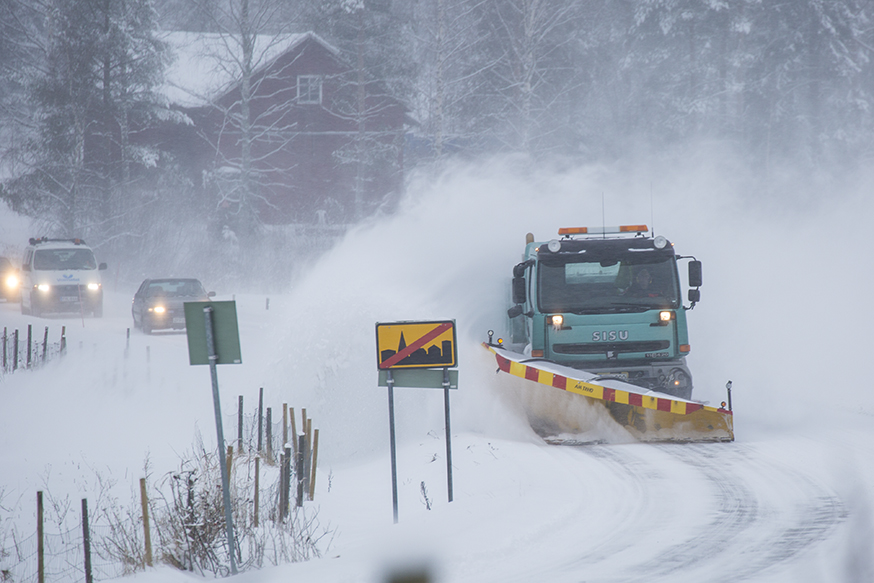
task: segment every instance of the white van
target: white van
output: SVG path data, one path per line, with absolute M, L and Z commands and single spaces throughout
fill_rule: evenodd
M 92 250 L 82 239 L 51 239 L 43 237 L 29 240 L 29 246 L 25 249 L 21 272 L 21 313 L 39 316 L 47 312 L 88 312 L 99 318 L 103 316 L 103 292 L 100 271 L 107 269 L 106 263 L 97 264 Z

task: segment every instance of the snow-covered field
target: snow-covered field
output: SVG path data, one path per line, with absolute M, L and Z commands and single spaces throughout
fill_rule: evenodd
M 865 224 L 874 204 L 851 189 L 836 200 L 798 197 L 791 206 L 747 196 L 740 179 L 716 180 L 693 160 L 685 170 L 660 171 L 652 212 L 649 182 L 598 169 L 528 172 L 514 162 L 461 170 L 414 186 L 399 214 L 355 229 L 287 295 L 270 297 L 221 289 L 217 299 L 236 299 L 244 364 L 218 367 L 224 413 L 234 415 L 237 394 L 252 404 L 263 386 L 267 405 L 305 407 L 320 432 L 319 471 L 314 505 L 335 536 L 321 559 L 240 574 L 238 581 L 381 582 L 397 567 L 422 568 L 434 582 L 728 581 L 807 582 L 874 581 L 874 396 L 867 370 L 874 319 L 867 293 L 874 283 Z M 559 227 L 601 224 L 603 191 L 607 224 L 651 222 L 684 253 L 704 261 L 702 301 L 689 316 L 697 399 L 722 401 L 726 380 L 734 381 L 735 444 L 682 445 L 611 444 L 577 447 L 546 446 L 529 430 L 513 397 L 517 381 L 496 373 L 491 355 L 480 347 L 488 329 L 502 326 L 506 286 L 528 230 L 546 238 Z M 214 422 L 208 368 L 189 366 L 184 333 L 132 334 L 125 353 L 132 285 L 108 286 L 104 319 L 21 316 L 17 304 L 0 304 L 0 327 L 49 326 L 51 338 L 66 324 L 69 354 L 40 370 L 7 375 L 0 380 L 0 485 L 4 514 L 30 522 L 39 488 L 78 499 L 94 492 L 87 478 L 96 469 L 133 488 L 148 454 L 155 475 L 172 470 L 199 430 L 210 448 L 214 446 Z M 456 318 L 459 329 L 460 390 L 451 393 L 454 502 L 447 503 L 442 392 L 423 389 L 396 389 L 400 523 L 392 524 L 387 390 L 377 387 L 375 322 Z M 136 576 L 141 583 L 190 580 L 193 576 L 163 566 Z M 13 248 L 21 230 L 19 217 L 0 212 L 1 244 Z M 597 406 L 585 413 L 601 420 Z

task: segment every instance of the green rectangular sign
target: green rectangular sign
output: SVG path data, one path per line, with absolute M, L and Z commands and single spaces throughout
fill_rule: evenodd
M 395 387 L 416 388 L 443 388 L 443 369 L 392 369 L 392 376 Z M 449 389 L 458 389 L 458 370 L 453 369 L 449 369 Z M 388 376 L 388 370 L 379 370 L 379 375 L 378 386 L 384 387 L 388 386 L 387 380 Z
M 190 365 L 197 365 L 210 364 L 206 340 L 205 315 L 204 308 L 212 307 L 213 336 L 215 341 L 215 349 L 217 357 L 216 364 L 241 364 L 241 353 L 235 301 L 217 301 L 215 302 L 186 302 L 184 305 Z

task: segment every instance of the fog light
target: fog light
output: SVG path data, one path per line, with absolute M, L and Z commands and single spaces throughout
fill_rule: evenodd
M 675 368 L 671 373 L 669 379 L 669 384 L 674 387 L 688 387 L 690 379 L 687 374 L 681 370 Z

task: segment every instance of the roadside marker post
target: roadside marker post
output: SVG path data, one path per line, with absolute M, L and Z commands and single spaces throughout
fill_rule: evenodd
M 377 362 L 379 371 L 378 385 L 388 387 L 393 511 L 394 523 L 398 522 L 397 466 L 394 409 L 394 387 L 429 388 L 442 388 L 444 393 L 448 501 L 453 502 L 453 491 L 449 389 L 458 389 L 457 352 L 457 345 L 454 320 L 443 321 L 376 323 Z
M 190 365 L 208 364 L 210 371 L 218 445 L 218 458 L 221 476 L 228 548 L 231 574 L 236 575 L 237 571 L 234 533 L 229 486 L 229 473 L 227 465 L 224 461 L 225 454 L 219 390 L 217 378 L 217 364 L 241 364 L 239 336 L 236 314 L 235 302 L 231 302 L 186 302 L 184 305 Z

